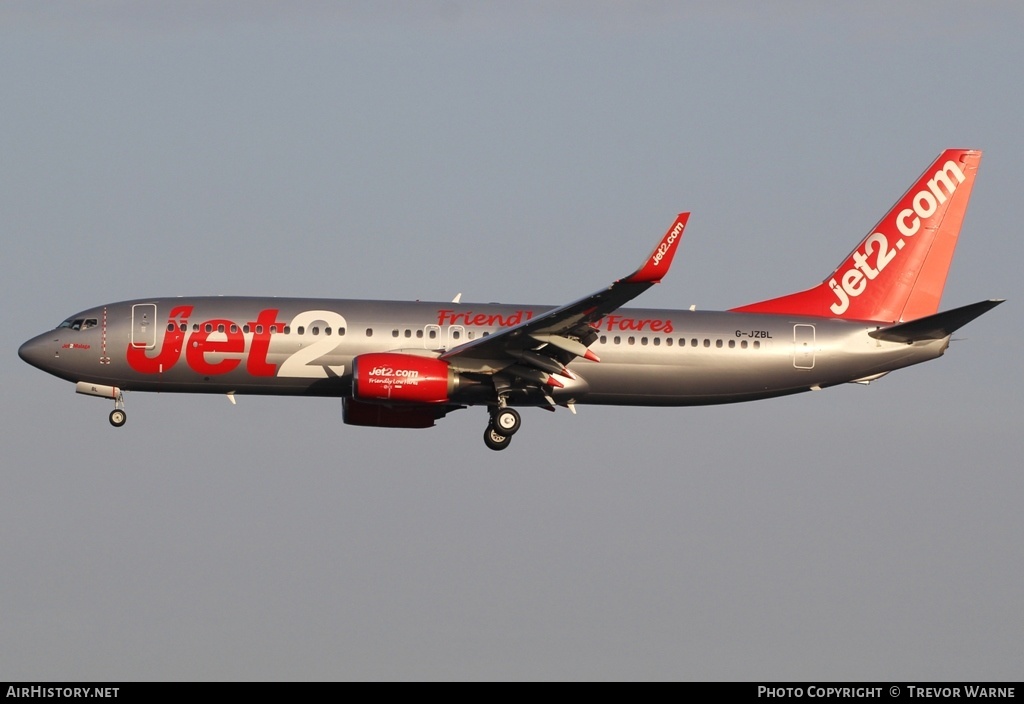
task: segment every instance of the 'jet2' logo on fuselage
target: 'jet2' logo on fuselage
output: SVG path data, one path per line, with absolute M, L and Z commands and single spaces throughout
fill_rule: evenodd
M 278 309 L 264 309 L 254 319 L 242 326 L 228 319 L 212 319 L 195 326 L 189 334 L 189 321 L 194 306 L 179 306 L 171 310 L 166 331 L 159 351 L 153 356 L 147 355 L 147 349 L 129 344 L 126 360 L 133 370 L 146 374 L 162 374 L 176 365 L 183 356 L 188 367 L 201 374 L 210 376 L 226 374 L 236 369 L 244 359 L 246 371 L 252 376 L 269 377 L 326 378 L 330 372 L 339 376 L 344 373 L 344 365 L 328 365 L 322 360 L 336 350 L 342 340 L 339 334 L 314 336 L 313 342 L 300 347 L 278 364 L 268 361 L 272 337 L 289 329 L 320 325 L 342 334 L 347 325 L 346 319 L 335 311 L 313 310 L 300 312 L 289 322 L 278 321 Z

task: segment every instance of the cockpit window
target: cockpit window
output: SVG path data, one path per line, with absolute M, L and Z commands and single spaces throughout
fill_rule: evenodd
M 61 323 L 58 327 L 58 329 L 68 329 L 76 331 L 88 329 L 96 326 L 98 323 L 98 319 L 70 319 Z

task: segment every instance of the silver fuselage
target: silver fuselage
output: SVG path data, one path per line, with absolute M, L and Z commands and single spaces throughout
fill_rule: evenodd
M 545 313 L 548 306 L 248 297 L 194 297 L 131 300 L 86 310 L 23 345 L 19 354 L 33 365 L 66 380 L 106 385 L 132 391 L 337 396 L 351 396 L 353 359 L 361 354 L 398 351 L 430 357 Z M 947 347 L 949 338 L 910 343 L 885 341 L 868 336 L 879 323 L 766 314 L 625 308 L 603 318 L 597 326 L 599 337 L 591 346 L 602 362 L 577 359 L 568 368 L 579 377 L 552 391 L 557 402 L 658 406 L 706 405 L 760 399 L 875 378 L 887 372 L 939 357 Z M 457 403 L 488 403 L 468 388 L 451 397 Z M 527 397 L 509 399 L 517 405 L 544 404 L 543 399 Z

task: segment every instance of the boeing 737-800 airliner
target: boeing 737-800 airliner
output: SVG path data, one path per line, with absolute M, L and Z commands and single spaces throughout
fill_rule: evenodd
M 20 346 L 19 355 L 32 365 L 75 384 L 79 393 L 112 399 L 111 425 L 125 424 L 123 391 L 216 393 L 301 395 L 341 397 L 346 424 L 394 428 L 426 428 L 453 410 L 479 405 L 489 410 L 484 442 L 493 450 L 505 449 L 522 422 L 516 407 L 567 408 L 575 412 L 577 404 L 680 406 L 739 402 L 815 390 L 847 382 L 870 382 L 888 372 L 942 356 L 953 332 L 1002 301 L 988 300 L 938 313 L 939 303 L 981 157 L 981 151 L 945 150 L 831 275 L 811 289 L 721 312 L 620 308 L 663 278 L 677 253 L 689 213 L 680 214 L 639 270 L 590 295 L 560 307 L 517 305 L 239 297 L 149 298 L 109 304 L 85 310 Z

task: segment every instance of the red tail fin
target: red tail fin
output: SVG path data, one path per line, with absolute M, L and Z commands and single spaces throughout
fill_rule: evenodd
M 908 321 L 936 313 L 981 158 L 981 151 L 953 149 L 944 151 L 839 267 L 819 285 L 808 290 L 736 308 L 735 312 L 775 313 L 891 322 Z

